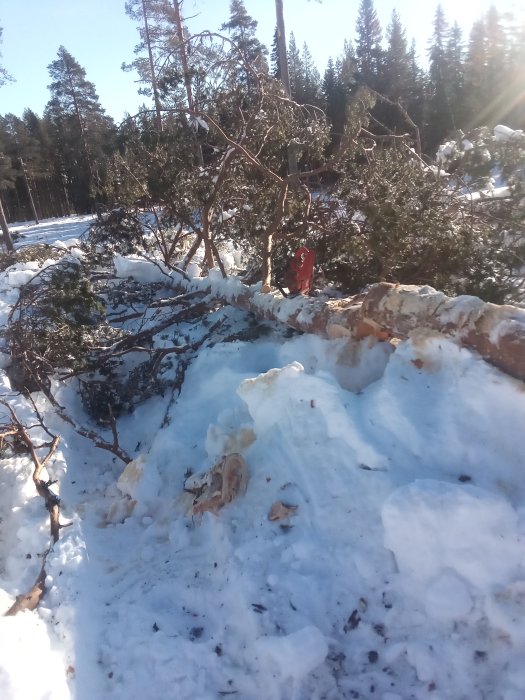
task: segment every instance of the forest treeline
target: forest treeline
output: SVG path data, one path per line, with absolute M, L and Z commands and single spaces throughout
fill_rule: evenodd
M 256 37 L 257 22 L 249 16 L 242 0 L 231 0 L 230 15 L 216 34 L 201 35 L 201 51 L 179 51 L 181 36 L 188 36 L 180 18 L 184 3 L 167 0 L 131 0 L 124 6 L 129 17 L 137 23 L 140 39 L 134 58 L 123 69 L 136 68 L 141 78 L 141 91 L 154 107 L 145 106 L 118 125 L 104 112 L 93 83 L 68 49 L 60 46 L 56 59 L 48 66 L 50 99 L 41 117 L 28 107 L 20 117 L 9 113 L 0 117 L 0 195 L 8 222 L 94 211 L 99 206 L 109 207 L 145 197 L 163 196 L 150 171 L 148 187 L 140 185 L 139 167 L 127 159 L 129 143 L 138 140 L 147 146 L 162 139 L 161 135 L 174 128 L 177 138 L 184 138 L 174 114 L 180 108 L 193 113 L 193 126 L 203 131 L 204 120 L 195 115 L 213 112 L 220 123 L 227 124 L 234 94 L 247 104 L 255 91 L 255 79 L 248 68 L 235 68 L 226 77 L 215 69 L 232 54 L 241 52 L 245 62 L 270 77 L 280 77 L 276 37 L 269 51 Z M 525 26 L 510 14 L 502 15 L 495 6 L 475 21 L 467 38 L 457 24 L 450 24 L 441 6 L 437 6 L 428 53 L 428 68 L 418 64 L 414 41 L 410 45 L 399 14 L 394 10 L 387 28 L 381 26 L 372 0 L 361 0 L 356 20 L 354 40 L 346 41 L 341 55 L 329 59 L 322 76 L 306 44 L 299 46 L 292 31 L 288 37 L 288 67 L 292 100 L 324 111 L 331 129 L 327 152 L 337 149 L 343 134 L 349 108 L 363 85 L 379 95 L 370 113 L 375 135 L 405 134 L 409 121 L 417 126 L 420 153 L 434 156 L 437 146 L 445 139 L 478 126 L 506 123 L 516 129 L 525 127 Z M 196 157 L 205 159 L 213 145 L 208 141 Z M 0 68 L 0 84 L 10 77 Z

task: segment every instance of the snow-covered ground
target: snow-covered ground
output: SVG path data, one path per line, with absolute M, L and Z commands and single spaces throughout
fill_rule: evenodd
M 24 245 L 39 243 L 53 244 L 57 241 L 69 240 L 73 238 L 80 238 L 87 230 L 89 226 L 96 218 L 92 215 L 79 215 L 70 217 L 45 219 L 37 225 L 24 222 L 19 222 L 9 225 L 10 232 L 15 235 L 16 242 L 15 247 L 20 247 Z
M 38 611 L 0 619 L 0 699 L 5 700 L 214 700 L 229 696 L 243 700 L 336 700 L 351 698 L 390 700 L 523 700 L 525 696 L 525 498 L 524 463 L 525 387 L 443 337 L 426 333 L 394 346 L 353 344 L 285 333 L 269 326 L 268 334 L 250 341 L 219 342 L 202 350 L 188 370 L 180 398 L 170 407 L 169 396 L 152 398 L 118 421 L 120 441 L 136 459 L 122 477 L 123 464 L 76 434 L 35 396 L 50 429 L 63 438 L 47 473 L 60 487 L 63 522 L 70 522 L 47 560 L 47 593 Z M 33 488 L 30 461 L 23 455 L 2 460 L 0 499 L 0 605 L 7 610 L 18 593 L 27 591 L 35 579 L 48 541 L 47 514 Z M 191 515 L 191 496 L 184 491 L 185 476 L 209 469 L 223 454 L 242 453 L 249 473 L 247 490 L 216 514 Z M 1 389 L 24 422 L 31 423 L 31 408 L 24 398 L 12 394 L 4 370 L 0 370 Z M 82 411 L 73 384 L 59 390 L 59 401 L 80 419 Z M 247 327 L 247 315 L 228 307 L 215 313 L 226 318 L 230 329 Z M 5 314 L 16 293 L 1 274 L 0 309 Z M 268 520 L 275 501 L 298 507 L 282 520 Z M 57 222 L 45 235 L 62 239 L 67 222 Z

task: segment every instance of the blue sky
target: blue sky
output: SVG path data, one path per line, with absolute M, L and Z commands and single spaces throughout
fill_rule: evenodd
M 121 72 L 120 65 L 133 59 L 133 49 L 138 37 L 134 23 L 124 13 L 124 0 L 5 0 L 0 6 L 0 24 L 3 28 L 2 63 L 16 79 L 16 83 L 0 88 L 0 114 L 13 113 L 20 116 L 26 106 L 41 114 L 49 97 L 47 86 L 50 81 L 46 66 L 55 59 L 59 46 L 63 45 L 86 70 L 88 79 L 95 84 L 102 106 L 118 121 L 126 110 L 133 114 L 144 99 L 137 94 L 136 75 Z M 345 38 L 353 41 L 359 0 L 284 0 L 286 31 L 294 31 L 299 46 L 306 41 L 322 73 L 330 56 L 335 58 L 341 51 Z M 430 39 L 437 0 L 376 0 L 374 4 L 385 30 L 394 7 L 399 12 L 409 38 L 415 38 L 422 56 Z M 519 0 L 441 0 L 449 23 L 458 21 L 467 36 L 473 21 L 479 17 L 493 4 L 502 12 L 520 7 L 523 17 L 523 3 Z M 185 0 L 182 11 L 186 17 L 193 17 L 189 23 L 193 32 L 203 29 L 216 30 L 229 16 L 229 0 Z M 275 0 L 244 0 L 247 11 L 259 22 L 258 37 L 267 47 L 271 45 L 275 23 Z

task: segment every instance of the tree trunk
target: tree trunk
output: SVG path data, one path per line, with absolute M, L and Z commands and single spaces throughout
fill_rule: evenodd
M 214 296 L 229 304 L 250 311 L 260 318 L 281 322 L 299 330 L 329 338 L 345 338 L 360 340 L 370 336 L 384 342 L 396 338 L 405 339 L 415 331 L 441 334 L 478 353 L 486 361 L 513 377 L 525 381 L 525 310 L 511 305 L 495 305 L 470 296 L 451 297 L 427 287 L 381 283 L 375 284 L 365 293 L 339 300 L 324 300 L 308 297 L 285 299 L 276 294 L 261 294 L 259 289 L 241 284 L 233 285 L 230 280 L 229 290 L 213 291 Z M 213 293 L 206 280 L 194 281 L 182 286 L 208 293 Z
M 191 79 L 184 40 L 184 35 L 180 11 L 179 0 L 173 0 L 173 4 L 175 15 L 175 19 L 180 58 L 183 71 L 184 81 L 186 91 L 188 108 L 191 115 L 194 111 L 194 103 L 192 89 Z M 201 145 L 197 141 L 195 149 L 197 160 L 199 165 L 203 166 L 203 157 Z
M 156 124 L 159 131 L 162 131 L 162 126 L 161 107 L 156 78 L 150 36 L 145 3 L 145 0 L 142 0 L 142 5 L 146 40 L 151 76 L 151 81 L 154 98 L 155 109 L 156 113 Z
M 266 293 L 271 291 L 272 263 L 273 239 L 278 230 L 279 225 L 283 218 L 286 199 L 288 191 L 288 185 L 286 181 L 283 181 L 275 207 L 274 215 L 270 226 L 265 232 L 263 244 L 262 273 L 262 284 L 261 291 Z
M 14 246 L 9 230 L 4 212 L 3 205 L 0 199 L 0 227 L 2 231 L 2 240 L 8 252 L 14 252 Z
M 20 162 L 24 180 L 26 187 L 31 208 L 35 224 L 39 224 L 39 220 L 34 201 L 29 181 L 23 160 L 20 157 Z
M 283 0 L 275 0 L 276 9 L 277 29 L 277 41 L 279 60 L 279 65 L 281 76 L 281 81 L 287 95 L 291 98 L 291 91 L 288 64 L 283 5 Z M 294 145 L 288 146 L 288 171 L 290 175 L 295 175 L 298 173 L 297 154 Z

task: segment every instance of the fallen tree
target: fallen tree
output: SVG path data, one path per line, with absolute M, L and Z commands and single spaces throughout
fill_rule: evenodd
M 525 310 L 511 305 L 500 305 L 484 302 L 477 297 L 467 296 L 450 297 L 427 286 L 401 285 L 382 283 L 371 285 L 364 293 L 341 299 L 311 298 L 305 297 L 285 298 L 278 292 L 262 294 L 259 286 L 246 286 L 239 281 L 231 278 L 225 281 L 194 280 L 190 283 L 182 283 L 189 288 L 205 292 L 226 303 L 250 311 L 260 318 L 282 322 L 296 329 L 329 338 L 346 337 L 358 340 L 371 336 L 385 342 L 393 338 L 407 338 L 413 332 L 420 329 L 441 333 L 480 354 L 483 359 L 515 378 L 525 381 Z

